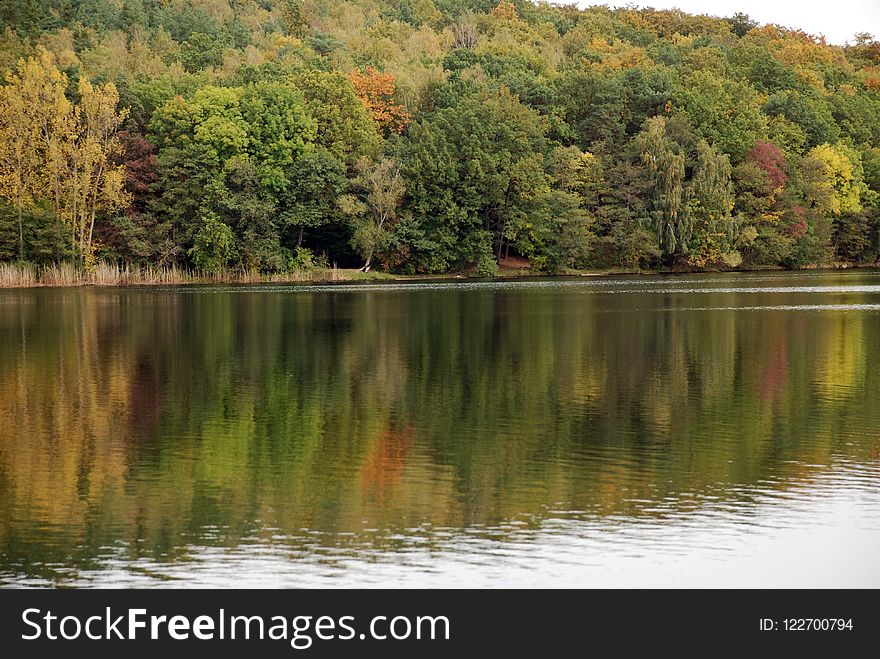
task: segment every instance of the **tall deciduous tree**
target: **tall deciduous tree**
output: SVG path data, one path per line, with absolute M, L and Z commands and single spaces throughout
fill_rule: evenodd
M 65 221 L 83 266 L 93 264 L 95 223 L 99 212 L 113 210 L 126 206 L 127 195 L 124 189 L 124 167 L 115 163 L 120 151 L 117 132 L 128 111 L 117 111 L 119 96 L 113 83 L 96 86 L 81 77 L 78 87 L 79 104 L 74 105 L 65 96 L 66 76 L 58 71 L 47 51 L 39 48 L 36 56 L 20 63 L 16 74 L 12 76 L 2 94 L 3 118 L 0 128 L 3 132 L 3 186 L 17 207 L 20 219 L 25 204 L 39 197 L 50 197 L 57 217 Z M 20 233 L 20 251 L 23 257 L 23 238 Z
M 396 99 L 396 80 L 391 74 L 381 73 L 374 67 L 368 65 L 363 72 L 356 70 L 349 73 L 357 94 L 376 122 L 386 134 L 393 133 L 402 133 L 413 117 Z
M 451 265 L 475 264 L 483 273 L 491 272 L 506 243 L 513 242 L 526 235 L 529 212 L 535 199 L 550 188 L 548 178 L 544 170 L 543 153 L 546 149 L 545 125 L 540 116 L 504 89 L 496 93 L 481 93 L 466 97 L 454 107 L 443 108 L 410 129 L 403 151 L 411 187 L 409 191 L 411 208 L 440 248 L 430 255 L 431 262 L 424 266 L 430 270 L 445 270 Z
M 832 145 L 826 143 L 814 147 L 808 154 L 808 165 L 806 169 L 808 184 L 807 195 L 814 206 L 820 213 L 835 217 L 847 212 L 857 212 L 862 210 L 861 198 L 867 187 L 864 182 L 860 155 L 855 150 L 842 144 Z
M 77 132 L 70 152 L 69 167 L 66 178 L 64 202 L 59 212 L 73 228 L 82 264 L 90 268 L 94 263 L 94 234 L 96 218 L 99 212 L 116 210 L 127 206 L 129 196 L 125 189 L 125 174 L 123 166 L 115 163 L 118 159 L 121 149 L 117 132 L 127 114 L 127 110 L 117 111 L 119 96 L 113 83 L 96 86 L 81 77 L 78 88 L 81 104 L 77 113 Z
M 687 212 L 684 199 L 685 155 L 677 144 L 667 136 L 665 117 L 654 117 L 646 122 L 645 130 L 635 138 L 635 144 L 643 164 L 649 173 L 653 183 L 651 193 L 651 213 L 660 249 L 668 255 L 687 254 L 689 241 L 693 227 L 692 219 Z
M 59 207 L 63 172 L 66 164 L 67 144 L 72 140 L 74 108 L 65 95 L 67 79 L 53 64 L 51 55 L 43 47 L 38 47 L 34 57 L 20 60 L 15 73 L 9 74 L 6 86 L 0 87 L 0 195 L 9 200 L 16 210 L 18 222 L 19 259 L 24 257 L 23 213 L 39 198 L 53 192 L 55 205 Z
M 399 164 L 388 158 L 373 162 L 365 158 L 357 164 L 357 177 L 352 181 L 353 193 L 342 198 L 340 202 L 344 212 L 352 217 L 354 232 L 351 245 L 361 254 L 365 262 L 361 268 L 364 272 L 369 271 L 373 258 L 386 241 L 391 226 L 398 217 L 398 212 L 405 190 L 405 183 Z

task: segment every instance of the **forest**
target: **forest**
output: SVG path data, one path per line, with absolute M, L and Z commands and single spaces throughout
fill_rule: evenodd
M 571 6 L 511 0 L 4 0 L 0 11 L 0 265 L 39 271 L 63 265 L 85 274 L 100 267 L 173 268 L 210 275 L 229 272 L 286 275 L 335 267 L 409 274 L 472 273 L 486 277 L 514 268 L 551 274 L 591 270 L 716 270 L 876 263 L 880 254 L 880 41 L 862 32 L 841 47 L 794 28 L 758 24 L 745 14 L 715 17 L 649 9 Z

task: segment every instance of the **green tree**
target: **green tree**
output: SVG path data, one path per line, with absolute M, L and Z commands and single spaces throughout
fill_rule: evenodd
M 292 77 L 292 84 L 301 91 L 307 111 L 317 122 L 315 141 L 351 167 L 361 158 L 376 156 L 381 144 L 381 136 L 377 127 L 355 92 L 354 85 L 349 77 L 339 72 L 328 72 L 316 70 L 308 70 Z
M 758 139 L 768 139 L 768 121 L 762 111 L 763 99 L 748 83 L 720 77 L 708 71 L 696 71 L 683 80 L 678 93 L 682 106 L 687 113 L 697 134 L 706 139 L 736 162 L 740 162 Z
M 211 274 L 219 273 L 227 266 L 235 255 L 235 238 L 231 228 L 220 220 L 216 214 L 206 211 L 201 214 L 199 227 L 195 234 L 194 244 L 189 251 L 195 265 L 204 272 Z
M 191 73 L 195 73 L 210 67 L 219 67 L 223 59 L 223 44 L 219 39 L 212 35 L 194 31 L 180 47 L 180 60 L 185 70 Z
M 543 170 L 544 125 L 538 114 L 523 105 L 507 91 L 466 97 L 456 107 L 444 108 L 409 129 L 402 156 L 410 183 L 409 206 L 415 216 L 424 219 L 424 228 L 440 248 L 423 267 L 442 271 L 453 265 L 483 262 L 485 271 L 493 257 L 498 258 L 508 241 L 515 244 L 526 224 L 531 201 L 549 188 L 548 179 Z
M 352 182 L 353 193 L 345 196 L 339 201 L 344 213 L 351 217 L 354 228 L 352 246 L 360 253 L 364 260 L 361 270 L 365 272 L 370 270 L 373 258 L 386 244 L 392 225 L 398 218 L 398 212 L 405 190 L 405 182 L 399 165 L 388 157 L 375 162 L 365 158 L 357 164 L 357 176 Z
M 291 182 L 282 198 L 282 220 L 285 226 L 297 228 L 296 247 L 302 246 L 305 228 L 316 229 L 336 219 L 338 215 L 338 200 L 348 185 L 344 164 L 333 152 L 321 147 L 317 147 L 302 156 L 293 164 L 290 174 Z
M 649 174 L 652 183 L 651 196 L 651 214 L 660 249 L 669 256 L 686 254 L 693 229 L 692 218 L 688 213 L 685 204 L 684 190 L 686 157 L 679 145 L 667 136 L 667 120 L 663 117 L 655 117 L 647 121 L 644 130 L 633 141 L 643 165 Z
M 694 239 L 689 262 L 699 266 L 723 262 L 730 266 L 740 265 L 742 258 L 737 249 L 741 235 L 739 223 L 730 216 L 734 206 L 734 192 L 731 177 L 732 171 L 728 155 L 719 152 L 704 140 L 699 140 L 692 175 L 687 188 L 687 214 L 692 218 Z

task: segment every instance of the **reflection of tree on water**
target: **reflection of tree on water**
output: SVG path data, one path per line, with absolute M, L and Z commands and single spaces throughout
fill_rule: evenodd
M 362 488 L 365 494 L 383 501 L 388 497 L 392 488 L 401 482 L 406 457 L 413 440 L 414 431 L 413 426 L 409 425 L 402 429 L 398 430 L 389 427 L 382 430 L 375 442 L 361 469 Z
M 656 515 L 700 507 L 701 493 L 733 499 L 749 485 L 802 479 L 840 456 L 854 460 L 877 459 L 880 377 L 870 366 L 880 345 L 878 317 L 859 312 L 767 313 L 652 311 L 652 305 L 673 307 L 681 301 L 643 294 L 608 296 L 540 290 L 301 293 L 297 294 L 112 290 L 6 292 L 0 323 L 0 570 L 52 574 L 47 562 L 79 568 L 110 552 L 122 551 L 131 557 L 185 557 L 187 544 L 234 546 L 249 538 L 295 543 L 309 528 L 323 544 L 370 542 L 422 525 L 438 529 L 500 524 L 523 516 L 538 520 L 557 508 L 597 515 Z M 736 294 L 712 294 L 711 305 L 733 306 Z

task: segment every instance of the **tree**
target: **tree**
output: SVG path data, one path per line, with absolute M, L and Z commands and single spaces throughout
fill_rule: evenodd
M 578 145 L 583 148 L 589 148 L 594 141 L 622 142 L 626 134 L 626 128 L 629 118 L 629 110 L 626 103 L 627 96 L 622 85 L 614 78 L 589 70 L 572 69 L 566 72 L 555 81 L 558 97 L 558 105 Z
M 595 236 L 592 231 L 593 217 L 582 207 L 580 196 L 570 191 L 556 189 L 548 191 L 537 199 L 529 216 L 528 233 L 517 244 L 518 249 L 528 257 L 534 268 L 556 274 L 564 269 L 582 266 L 590 253 Z
M 347 186 L 344 163 L 332 152 L 321 147 L 317 147 L 296 160 L 291 171 L 291 183 L 286 192 L 282 197 L 282 219 L 285 226 L 297 227 L 298 231 L 296 247 L 302 246 L 304 230 L 308 228 L 317 228 L 330 222 L 336 217 L 338 208 L 338 199 Z
M 409 112 L 395 100 L 396 90 L 396 82 L 394 76 L 379 72 L 375 67 L 367 66 L 363 72 L 356 70 L 351 72 L 349 76 L 353 83 L 358 97 L 376 122 L 386 134 L 401 133 L 410 122 L 412 118 Z
M 290 85 L 273 83 L 260 83 L 241 90 L 240 103 L 241 115 L 247 135 L 247 152 L 253 159 L 263 185 L 274 194 L 283 194 L 291 184 L 292 166 L 297 159 L 308 151 L 316 136 L 316 120 L 309 116 L 299 91 Z
M 81 104 L 78 135 L 71 151 L 72 155 L 65 188 L 67 193 L 60 213 L 72 227 L 77 239 L 82 264 L 88 268 L 94 266 L 94 235 L 96 218 L 99 211 L 113 211 L 127 206 L 130 197 L 124 189 L 125 179 L 124 166 L 115 163 L 121 151 L 117 133 L 127 114 L 127 110 L 117 111 L 118 93 L 112 82 L 101 86 L 93 86 L 87 79 L 81 77 L 78 88 Z
M 785 187 L 787 180 L 785 155 L 777 146 L 769 142 L 759 140 L 747 154 L 746 161 L 766 172 L 771 187 L 767 192 L 781 191 Z
M 482 271 L 489 272 L 507 244 L 515 245 L 517 240 L 524 238 L 532 201 L 550 188 L 544 171 L 543 154 L 546 148 L 543 121 L 537 113 L 521 104 L 515 96 L 503 89 L 496 93 L 483 93 L 466 97 L 457 106 L 444 108 L 411 127 L 402 146 L 402 156 L 410 183 L 409 207 L 439 248 L 425 259 L 422 268 L 445 271 L 451 265 L 482 264 Z
M 181 46 L 180 53 L 181 62 L 185 70 L 191 73 L 195 73 L 207 68 L 220 66 L 223 60 L 223 44 L 214 36 L 199 32 L 193 32 Z
M 840 135 L 840 129 L 827 105 L 819 96 L 817 92 L 802 93 L 798 91 L 780 91 L 770 96 L 764 107 L 764 112 L 771 116 L 783 116 L 803 129 L 806 139 L 806 147 L 813 147 L 823 143 L 834 143 Z
M 365 105 L 358 96 L 352 79 L 340 72 L 329 72 L 310 70 L 295 75 L 291 80 L 294 86 L 301 92 L 308 112 L 316 120 L 317 128 L 315 142 L 336 156 L 350 167 L 354 166 L 361 157 L 376 157 L 381 145 L 382 136 Z
M 198 269 L 210 274 L 219 273 L 227 266 L 236 253 L 235 246 L 235 238 L 231 228 L 220 220 L 218 216 L 210 211 L 201 213 L 200 226 L 195 234 L 194 244 L 188 251 Z
M 271 195 L 267 195 L 260 179 L 259 170 L 248 155 L 240 155 L 232 158 L 225 163 L 222 173 L 211 182 L 206 198 L 203 203 L 202 218 L 216 219 L 229 228 L 233 237 L 229 250 L 224 252 L 223 263 L 228 263 L 234 255 L 243 269 L 249 271 L 282 271 L 286 269 L 288 260 L 281 246 L 279 230 L 282 223 L 275 200 Z M 201 228 L 211 236 L 225 236 L 225 230 L 209 222 Z M 207 248 L 201 248 L 197 253 L 205 256 Z
M 758 140 L 766 140 L 768 131 L 767 117 L 761 111 L 763 99 L 749 84 L 721 77 L 709 71 L 701 70 L 693 73 L 684 80 L 678 94 L 681 103 L 693 124 L 695 132 L 725 153 L 735 162 L 739 162 Z
M 19 64 L 18 73 L 11 77 L 0 98 L 3 110 L 0 128 L 3 132 L 2 163 L 2 189 L 18 209 L 20 234 L 19 254 L 24 257 L 24 246 L 21 219 L 25 205 L 41 197 L 51 199 L 56 216 L 66 223 L 82 264 L 90 268 L 94 260 L 94 231 L 98 213 L 125 207 L 128 198 L 124 188 L 124 168 L 116 162 L 120 150 L 117 132 L 128 112 L 117 110 L 119 95 L 113 83 L 95 86 L 85 78 L 80 78 L 78 86 L 79 104 L 74 105 L 65 96 L 66 78 L 54 65 L 47 51 L 38 48 L 36 56 Z
M 36 58 L 19 61 L 17 73 L 8 75 L 7 85 L 0 88 L 0 194 L 14 206 L 17 215 L 18 233 L 18 259 L 23 260 L 25 256 L 24 233 L 24 212 L 33 205 L 41 185 L 40 161 L 43 157 L 41 150 L 41 128 L 52 123 L 54 119 L 49 113 L 57 109 L 63 117 L 70 113 L 69 103 L 63 93 L 67 82 L 52 64 L 48 54 L 44 49 L 40 49 Z
M 591 254 L 592 263 L 601 267 L 623 267 L 633 269 L 653 265 L 662 254 L 657 238 L 645 221 L 649 216 L 648 206 L 652 184 L 651 178 L 644 175 L 640 161 L 637 165 L 631 158 L 614 158 L 603 170 L 602 183 L 598 189 L 594 230 L 597 235 Z M 605 153 L 603 161 L 611 157 Z
M 751 30 L 759 26 L 759 23 L 751 19 L 747 14 L 740 12 L 736 12 L 731 18 L 724 19 L 729 23 L 734 34 L 741 38 L 745 36 Z
M 347 215 L 351 216 L 354 227 L 352 245 L 364 259 L 364 264 L 360 269 L 365 272 L 369 271 L 373 258 L 386 242 L 391 226 L 398 219 L 398 210 L 405 191 L 405 184 L 400 166 L 394 161 L 388 158 L 373 162 L 365 158 L 357 164 L 357 176 L 352 182 L 353 194 L 347 195 L 340 200 L 340 204 Z
M 453 37 L 453 47 L 459 49 L 473 49 L 476 45 L 479 38 L 479 32 L 472 13 L 465 13 L 451 26 Z
M 734 206 L 734 196 L 731 178 L 732 169 L 727 155 L 719 152 L 704 140 L 699 140 L 692 175 L 687 188 L 687 212 L 693 225 L 694 241 L 688 260 L 692 265 L 702 266 L 722 262 L 730 266 L 738 266 L 742 260 L 737 248 L 740 237 L 739 224 L 730 216 Z
M 283 4 L 283 23 L 289 35 L 299 38 L 303 38 L 308 33 L 308 23 L 306 19 L 304 4 L 303 0 L 285 0 Z
M 666 254 L 671 256 L 687 253 L 693 227 L 692 219 L 686 211 L 684 203 L 685 157 L 679 145 L 668 138 L 666 132 L 667 123 L 665 117 L 655 117 L 647 121 L 644 130 L 635 139 L 634 143 L 642 163 L 649 173 L 652 182 L 651 201 L 651 214 L 660 249 Z
M 805 170 L 808 184 L 807 195 L 812 204 L 821 214 L 837 217 L 843 213 L 858 212 L 862 210 L 861 198 L 867 188 L 864 182 L 860 156 L 855 150 L 842 144 L 832 145 L 826 143 L 814 147 L 807 155 L 807 162 Z

